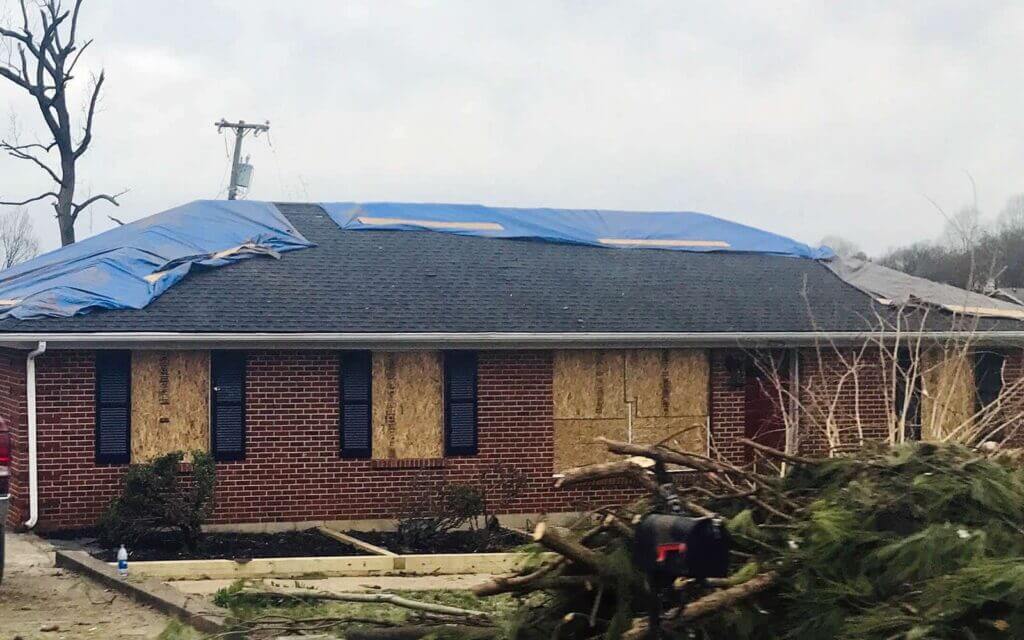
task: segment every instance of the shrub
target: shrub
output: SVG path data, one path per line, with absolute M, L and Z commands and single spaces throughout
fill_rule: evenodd
M 113 547 L 121 544 L 132 546 L 156 532 L 169 529 L 179 533 L 184 544 L 194 550 L 202 534 L 201 528 L 212 508 L 215 485 L 215 463 L 208 453 L 193 451 L 191 475 L 184 473 L 180 469 L 184 455 L 181 451 L 167 454 L 148 463 L 131 465 L 126 475 L 121 495 L 114 499 L 101 516 L 99 526 L 101 543 Z
M 437 540 L 450 532 L 475 522 L 478 517 L 485 514 L 485 498 L 483 490 L 475 486 L 459 484 L 446 484 L 434 489 L 428 488 L 414 497 L 403 510 L 404 516 L 398 519 L 397 530 L 402 547 L 410 549 L 419 549 L 432 546 Z

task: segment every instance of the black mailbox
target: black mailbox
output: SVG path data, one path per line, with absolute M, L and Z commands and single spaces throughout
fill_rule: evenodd
M 698 579 L 727 576 L 729 560 L 729 538 L 721 520 L 713 517 L 695 518 L 676 515 L 650 514 L 643 518 L 636 528 L 634 552 L 634 562 L 657 583 L 666 584 L 678 577 L 688 577 Z

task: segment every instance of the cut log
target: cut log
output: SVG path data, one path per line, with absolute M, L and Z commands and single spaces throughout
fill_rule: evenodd
M 627 476 L 633 475 L 637 471 L 654 465 L 649 458 L 636 457 L 625 460 L 594 464 L 568 469 L 562 472 L 562 476 L 556 480 L 555 487 L 560 488 L 584 482 Z
M 548 526 L 545 522 L 540 522 L 536 527 L 533 534 L 534 541 L 549 549 L 562 555 L 572 562 L 583 566 L 596 573 L 600 573 L 602 566 L 602 556 L 579 543 L 555 532 L 553 528 Z

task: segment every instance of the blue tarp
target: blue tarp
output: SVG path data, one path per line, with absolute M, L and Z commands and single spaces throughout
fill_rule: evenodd
M 429 230 L 463 235 L 499 238 L 516 238 L 620 248 L 651 248 L 703 252 L 722 251 L 772 254 L 817 259 L 831 258 L 835 255 L 828 247 L 814 248 L 786 237 L 700 213 L 688 212 L 639 212 L 591 210 L 501 208 L 475 205 L 340 202 L 320 204 L 341 228 L 355 230 Z
M 300 234 L 272 204 L 249 201 L 196 201 L 105 232 L 22 263 L 0 274 L 0 317 L 30 318 L 75 316 L 95 308 L 122 309 L 141 309 L 185 276 L 194 266 L 217 267 L 260 254 L 270 255 L 315 246 Z

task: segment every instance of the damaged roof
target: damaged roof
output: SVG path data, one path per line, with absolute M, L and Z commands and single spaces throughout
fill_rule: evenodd
M 194 271 L 143 309 L 95 310 L 79 317 L 0 320 L 0 332 L 62 333 L 117 332 L 248 333 L 640 333 L 645 332 L 726 333 L 859 331 L 870 325 L 877 309 L 870 296 L 843 281 L 819 261 L 767 254 L 605 249 L 591 246 L 463 236 L 430 231 L 345 230 L 316 204 L 277 204 L 279 210 L 303 237 L 316 246 L 280 255 L 279 259 L 256 257 L 217 268 Z

